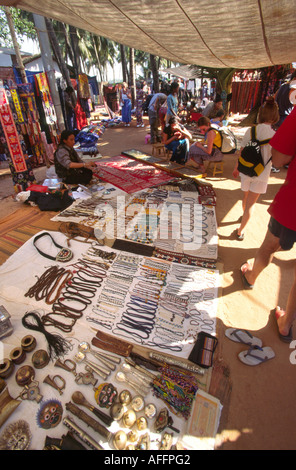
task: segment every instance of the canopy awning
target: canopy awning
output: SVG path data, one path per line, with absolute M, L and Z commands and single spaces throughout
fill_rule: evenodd
M 161 73 L 170 74 L 176 77 L 178 77 L 182 79 L 187 80 L 198 78 L 198 74 L 193 70 L 191 69 L 190 65 L 183 65 L 183 66 L 167 68 L 158 70 Z
M 193 64 L 206 67 L 251 69 L 274 65 L 287 64 L 296 60 L 295 46 L 296 42 L 296 0 L 45 0 L 0 0 L 1 5 L 12 6 L 67 23 L 128 46 L 183 64 Z

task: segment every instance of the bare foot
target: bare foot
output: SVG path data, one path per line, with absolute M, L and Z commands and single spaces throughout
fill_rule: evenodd
M 252 270 L 252 267 L 248 261 L 241 266 L 241 272 L 244 274 L 245 278 L 250 285 L 253 285 L 253 281 L 250 278 L 250 274 Z
M 275 310 L 275 314 L 278 326 L 279 332 L 282 336 L 288 336 L 290 331 L 290 326 L 286 326 L 286 320 L 285 315 L 286 317 L 286 312 L 283 310 L 278 306 L 277 306 Z

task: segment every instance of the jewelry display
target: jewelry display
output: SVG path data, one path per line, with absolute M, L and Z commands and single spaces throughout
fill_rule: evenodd
M 65 248 L 58 244 L 48 232 L 44 232 L 46 233 L 40 233 L 42 234 L 36 236 L 33 241 L 33 244 L 38 252 L 40 254 L 44 257 L 59 262 L 66 262 L 70 261 L 73 257 L 73 253 L 67 248 Z M 60 250 L 55 257 L 43 252 L 37 247 L 36 242 L 43 237 L 49 237 L 55 247 L 60 248 Z
M 186 372 L 177 371 L 166 366 L 161 371 L 161 376 L 154 379 L 153 387 L 155 396 L 156 396 L 166 402 L 170 407 L 174 409 L 176 413 L 186 419 L 188 419 L 191 411 L 192 404 L 198 389 L 197 379 L 192 375 Z
M 108 426 L 112 425 L 113 419 L 105 413 L 91 405 L 80 391 L 75 391 L 72 395 L 72 399 L 75 404 L 84 406 L 88 409 L 98 418 L 102 421 Z
M 72 420 L 68 417 L 67 417 L 63 419 L 63 424 L 74 434 L 85 443 L 94 450 L 103 450 L 105 449 L 90 436 L 84 431 Z
M 62 336 L 50 333 L 45 329 L 42 319 L 37 313 L 33 312 L 27 312 L 22 319 L 22 323 L 24 327 L 29 329 L 43 333 L 47 341 L 49 351 L 49 355 L 50 359 L 55 358 L 59 358 L 57 357 L 64 356 L 73 346 L 64 338 Z M 34 320 L 34 323 L 29 320 L 30 318 Z
M 112 245 L 111 249 L 92 239 L 82 252 L 78 240 L 72 242 L 71 248 L 75 254 L 75 261 L 71 261 L 72 253 L 65 267 L 60 267 L 55 256 L 50 258 L 55 265 L 36 268 L 36 277 L 32 286 L 26 289 L 27 302 L 39 300 L 44 313 L 28 312 L 22 319 L 23 326 L 44 335 L 48 350 L 43 345 L 36 351 L 37 342 L 33 335 L 25 335 L 12 357 L 0 367 L 0 374 L 6 376 L 12 366 L 19 365 L 16 380 L 22 391 L 19 397 L 26 400 L 34 400 L 40 404 L 39 426 L 46 430 L 62 422 L 63 408 L 56 399 L 43 403 L 38 384 L 44 382 L 44 393 L 50 393 L 50 386 L 56 390 L 55 395 L 66 396 L 66 382 L 71 396 L 64 408 L 100 434 L 110 447 L 141 450 L 150 448 L 150 433 L 146 432 L 156 418 L 158 432 L 174 424 L 169 412 L 173 413 L 181 420 L 187 421 L 198 388 L 195 374 L 204 375 L 204 370 L 182 358 L 188 357 L 196 336 L 202 330 L 215 332 L 215 312 L 218 272 L 198 267 L 198 258 L 185 257 L 185 247 L 181 254 L 184 262 L 151 256 L 146 252 L 121 251 Z M 215 221 L 213 209 L 199 208 L 202 217 L 194 223 L 194 207 L 196 199 L 173 186 L 148 190 L 131 197 L 126 208 L 138 203 L 140 216 L 129 218 L 134 235 L 144 244 L 153 244 L 158 230 L 165 228 L 160 216 L 166 203 L 174 204 L 182 219 L 182 241 L 190 243 L 194 233 L 199 233 L 204 246 L 211 234 L 211 220 Z M 46 232 L 34 238 L 34 244 L 41 255 L 56 253 L 55 237 Z M 99 443 L 67 417 L 63 423 L 94 449 L 102 449 Z M 174 213 L 168 220 L 169 241 L 158 239 L 161 249 L 169 248 L 173 250 L 180 245 L 171 244 L 176 227 Z M 173 434 L 165 433 L 160 443 L 162 449 L 171 448 Z M 22 362 L 31 351 L 34 370 L 22 370 Z M 137 345 L 153 348 L 146 358 L 133 352 Z M 162 400 L 169 409 L 158 414 L 158 400 Z M 47 327 L 61 329 L 61 336 L 48 333 Z M 80 332 L 84 340 L 78 340 L 75 352 L 72 340 Z M 149 208 L 154 219 L 153 231 L 149 231 Z M 49 367 L 38 383 L 38 369 Z M 81 205 L 79 210 L 93 210 L 92 204 Z M 55 374 L 53 367 L 61 368 L 65 377 Z M 78 385 L 92 386 L 80 393 Z M 96 219 L 89 212 L 87 220 Z M 96 330 L 96 336 L 92 339 L 91 330 Z M 115 431 L 125 426 L 128 431 Z M 114 434 L 107 430 L 110 425 Z M 105 407 L 109 412 L 102 412 Z M 42 248 L 47 244 L 48 250 Z

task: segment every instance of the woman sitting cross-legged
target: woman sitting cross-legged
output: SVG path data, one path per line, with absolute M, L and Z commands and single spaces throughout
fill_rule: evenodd
M 175 162 L 182 164 L 186 163 L 188 157 L 189 145 L 189 141 L 192 137 L 190 133 L 183 125 L 179 124 L 179 120 L 175 117 L 170 117 L 168 124 L 164 127 L 163 134 L 163 142 L 166 148 L 173 152 L 170 161 Z
M 223 160 L 223 155 L 220 149 L 222 144 L 221 136 L 218 130 L 211 127 L 211 123 L 209 118 L 202 116 L 198 121 L 198 127 L 200 132 L 204 134 L 204 142 L 197 141 L 190 147 L 189 152 L 189 156 L 187 164 L 189 166 L 193 166 L 199 168 L 203 174 L 205 171 L 204 161 L 219 161 Z
M 86 163 L 83 162 L 73 147 L 75 144 L 75 136 L 73 131 L 64 130 L 61 134 L 60 143 L 54 155 L 55 170 L 58 177 L 62 179 L 65 184 L 80 184 L 87 185 L 91 181 L 93 174 L 92 169 L 96 166 L 94 162 Z

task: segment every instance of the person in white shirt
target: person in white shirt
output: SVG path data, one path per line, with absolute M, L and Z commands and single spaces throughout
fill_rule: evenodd
M 266 193 L 272 164 L 270 159 L 271 155 L 271 147 L 269 144 L 261 145 L 261 152 L 264 163 L 266 165 L 262 173 L 258 176 L 250 177 L 239 172 L 237 168 L 238 162 L 236 164 L 233 173 L 233 175 L 236 179 L 239 175 L 241 179 L 241 188 L 243 192 L 243 198 L 242 203 L 243 213 L 240 226 L 236 231 L 236 236 L 237 240 L 244 240 L 244 230 L 250 219 L 253 208 L 260 195 Z M 258 123 L 256 131 L 256 136 L 259 141 L 263 141 L 267 139 L 271 139 L 275 133 L 272 126 L 276 124 L 279 119 L 279 115 L 278 106 L 273 97 L 269 97 L 266 101 L 260 108 L 258 114 Z M 241 152 L 244 147 L 251 139 L 251 129 L 249 128 L 244 135 L 241 146 Z

